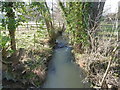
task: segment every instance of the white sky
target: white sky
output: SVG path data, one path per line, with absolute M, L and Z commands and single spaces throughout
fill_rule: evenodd
M 120 0 L 106 0 L 104 8 L 105 14 L 110 13 L 116 13 L 118 9 L 118 3 Z M 50 5 L 48 6 L 51 6 L 51 3 L 53 1 L 53 2 L 57 0 L 47 0 L 46 0 Z M 28 2 L 29 1 L 33 1 L 31 0 L 24 0 L 22 1 Z M 0 0 L 0 1 L 1 1 L 2 0 Z
M 120 0 L 106 0 L 105 4 L 104 9 L 106 13 L 116 13 L 118 10 L 118 3 Z M 108 11 L 108 9 L 109 9 L 109 10 Z

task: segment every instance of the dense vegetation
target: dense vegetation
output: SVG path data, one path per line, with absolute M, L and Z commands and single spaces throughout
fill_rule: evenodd
M 69 40 L 69 44 L 73 46 L 74 50 L 73 51 L 76 61 L 74 61 L 78 64 L 87 72 L 89 81 L 93 83 L 91 87 L 102 87 L 106 88 L 111 87 L 119 87 L 119 76 L 120 74 L 119 67 L 120 62 L 117 55 L 118 45 L 118 35 L 117 37 L 118 28 L 114 26 L 116 26 L 117 16 L 113 20 L 109 17 L 102 16 L 104 6 L 105 2 L 63 2 L 59 1 L 55 6 L 52 2 L 52 8 L 45 2 L 33 2 L 29 3 L 21 2 L 0 2 L 0 6 L 3 17 L 0 21 L 1 21 L 0 32 L 1 30 L 0 37 L 0 46 L 2 49 L 2 61 L 3 83 L 3 87 L 32 87 L 30 86 L 36 87 L 40 87 L 43 82 L 44 82 L 46 74 L 47 68 L 48 63 L 52 55 L 55 45 L 56 38 L 62 33 L 66 40 L 70 39 Z M 32 24 L 29 23 L 32 22 Z

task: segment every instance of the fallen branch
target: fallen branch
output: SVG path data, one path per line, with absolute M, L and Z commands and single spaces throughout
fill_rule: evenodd
M 115 57 L 113 57 L 117 49 L 117 47 L 115 48 L 114 49 L 111 56 L 106 70 L 103 77 L 101 82 L 100 85 L 102 87 L 104 83 L 106 77 L 108 73 L 110 66 L 112 62 L 113 59 L 114 61 Z

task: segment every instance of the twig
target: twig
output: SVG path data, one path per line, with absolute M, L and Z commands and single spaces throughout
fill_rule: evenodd
M 115 53 L 117 49 L 117 47 L 115 48 L 114 49 L 110 58 L 110 60 L 108 64 L 107 68 L 105 72 L 101 82 L 100 85 L 102 87 L 104 82 L 109 70 L 110 66 L 112 62 L 112 61 L 115 57 L 112 56 L 115 54 Z

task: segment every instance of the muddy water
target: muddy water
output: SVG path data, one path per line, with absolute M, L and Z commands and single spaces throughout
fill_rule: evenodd
M 85 82 L 85 76 L 84 71 L 77 66 L 73 61 L 74 60 L 71 52 L 71 47 L 68 46 L 64 47 L 55 49 L 54 54 L 50 63 L 49 64 L 47 77 L 45 82 L 43 86 L 43 88 L 85 88 L 89 87 L 89 82 L 88 84 L 86 80 Z

